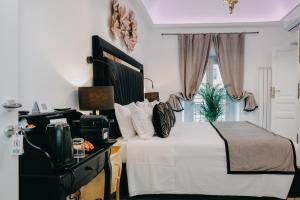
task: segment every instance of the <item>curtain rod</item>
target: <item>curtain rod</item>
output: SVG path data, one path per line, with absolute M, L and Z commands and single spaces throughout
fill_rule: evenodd
M 197 34 L 209 34 L 207 33 L 161 33 L 161 36 L 174 35 L 183 35 L 188 34 L 192 35 Z M 212 34 L 232 34 L 237 33 L 252 34 L 259 34 L 259 32 L 225 32 L 221 33 L 209 33 Z

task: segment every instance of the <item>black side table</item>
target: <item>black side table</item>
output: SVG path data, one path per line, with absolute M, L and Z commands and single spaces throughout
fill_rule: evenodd
M 19 167 L 20 171 L 20 200 L 65 200 L 67 196 L 74 193 L 93 179 L 103 170 L 105 170 L 105 183 L 104 200 L 110 200 L 111 178 L 111 168 L 110 157 L 111 147 L 117 140 L 110 140 L 97 144 L 92 152 L 83 159 L 78 159 L 73 165 L 63 169 L 54 169 L 48 154 L 47 153 L 33 145 L 25 138 L 24 143 L 25 154 L 20 157 Z

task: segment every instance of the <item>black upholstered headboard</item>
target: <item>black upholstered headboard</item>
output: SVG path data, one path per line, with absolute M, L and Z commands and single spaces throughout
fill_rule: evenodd
M 144 86 L 143 65 L 119 49 L 109 43 L 98 36 L 92 36 L 92 57 L 88 57 L 88 62 L 93 64 L 93 86 L 114 86 L 115 103 L 120 103 L 118 104 L 125 105 L 131 103 L 131 102 L 142 101 L 144 100 Z M 110 138 L 116 138 L 120 136 L 120 135 L 114 110 L 109 111 L 101 111 L 102 114 L 106 114 L 112 119 L 116 122 L 111 126 L 111 131 Z

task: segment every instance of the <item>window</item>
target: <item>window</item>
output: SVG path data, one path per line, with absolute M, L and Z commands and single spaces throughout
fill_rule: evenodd
M 183 121 L 189 122 L 194 121 L 196 122 L 201 121 L 205 121 L 205 120 L 204 116 L 200 113 L 200 106 L 203 100 L 199 94 L 196 94 L 194 98 L 193 102 L 184 102 L 184 107 L 185 109 L 183 113 Z M 224 87 L 216 56 L 210 56 L 209 59 L 207 68 L 206 72 L 202 81 L 202 83 L 208 83 L 214 86 L 219 85 L 223 87 Z M 223 103 L 224 105 L 224 111 L 223 115 L 219 118 L 222 121 L 238 121 L 239 117 L 239 103 L 237 103 L 231 100 L 231 98 L 227 96 Z
M 216 67 L 218 66 L 214 65 L 213 70 L 213 81 L 216 81 L 218 79 L 218 75 L 217 72 L 218 74 L 217 69 Z

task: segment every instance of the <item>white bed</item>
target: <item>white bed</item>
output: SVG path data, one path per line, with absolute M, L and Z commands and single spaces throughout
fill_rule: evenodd
M 164 139 L 155 137 L 149 140 L 145 140 L 135 137 L 126 141 L 119 139 L 117 145 L 122 146 L 122 159 L 125 164 L 126 161 L 129 192 L 130 196 L 149 194 L 191 194 L 241 196 L 274 197 L 285 199 L 286 198 L 292 183 L 294 175 L 233 175 L 227 174 L 225 149 L 224 142 L 209 123 L 182 123 L 178 122 L 172 129 L 169 137 Z M 299 149 L 297 144 L 295 144 L 297 158 Z

